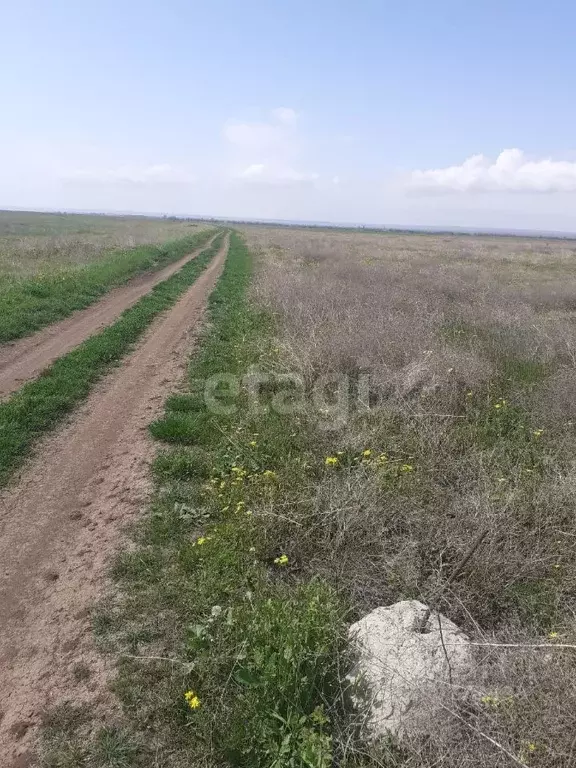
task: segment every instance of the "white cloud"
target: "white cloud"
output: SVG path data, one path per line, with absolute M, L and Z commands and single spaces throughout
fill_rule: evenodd
M 103 184 L 130 184 L 145 185 L 168 184 L 184 184 L 194 182 L 196 178 L 183 169 L 174 167 L 168 164 L 154 164 L 147 166 L 120 166 L 116 168 L 96 168 L 79 170 L 68 174 L 64 180 L 68 181 L 85 182 Z
M 286 107 L 280 107 L 272 110 L 270 122 L 240 122 L 231 120 L 224 126 L 223 133 L 224 138 L 231 144 L 241 149 L 261 152 L 282 150 L 286 151 L 296 140 L 295 129 L 297 114 L 293 109 Z
M 521 149 L 504 149 L 494 161 L 481 154 L 469 157 L 460 165 L 439 169 L 412 171 L 408 183 L 408 188 L 421 193 L 446 192 L 532 192 L 547 193 L 576 191 L 576 162 L 553 160 L 549 158 L 529 160 Z
M 285 185 L 309 183 L 313 183 L 319 179 L 319 175 L 315 173 L 302 172 L 289 167 L 275 166 L 262 163 L 254 163 L 245 168 L 238 173 L 236 177 L 241 180 L 257 183 L 271 185 Z
M 280 107 L 273 110 L 272 114 L 275 119 L 281 123 L 289 125 L 294 125 L 298 118 L 297 112 L 291 108 L 284 107 Z
M 287 140 L 284 129 L 277 125 L 266 123 L 242 123 L 230 122 L 223 128 L 223 136 L 229 143 L 239 148 L 250 151 L 268 151 L 277 147 L 281 147 Z
M 277 186 L 312 184 L 320 178 L 316 172 L 299 169 L 302 164 L 301 136 L 297 126 L 298 114 L 290 107 L 280 107 L 271 111 L 269 122 L 242 122 L 230 121 L 223 127 L 223 137 L 232 148 L 233 156 L 232 166 L 229 174 L 234 180 L 255 184 Z

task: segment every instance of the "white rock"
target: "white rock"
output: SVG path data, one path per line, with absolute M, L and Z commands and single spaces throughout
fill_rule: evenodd
M 401 737 L 434 730 L 443 714 L 441 703 L 451 691 L 451 686 L 463 684 L 474 663 L 468 638 L 453 622 L 433 611 L 423 634 L 418 629 L 427 607 L 417 600 L 399 602 L 387 607 L 379 607 L 350 627 L 350 637 L 357 663 L 349 678 L 353 684 L 353 697 L 357 704 L 367 705 L 367 736 L 373 740 L 389 734 Z

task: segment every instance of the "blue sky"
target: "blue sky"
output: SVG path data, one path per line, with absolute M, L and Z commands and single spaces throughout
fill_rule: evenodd
M 576 45 L 576 8 L 573 3 L 507 0 L 412 2 L 296 0 L 281 2 L 214 0 L 210 2 L 107 0 L 92 4 L 60 0 L 23 0 L 3 6 L 0 62 L 0 206 L 160 212 L 393 224 L 522 227 L 576 231 Z

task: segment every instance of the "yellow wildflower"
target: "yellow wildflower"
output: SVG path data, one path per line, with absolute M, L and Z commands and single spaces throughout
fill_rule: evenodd
M 553 631 L 549 633 L 548 636 L 551 639 L 556 639 L 558 636 L 558 632 L 554 631 Z
M 325 462 L 326 466 L 334 466 L 339 463 L 338 462 L 339 460 L 337 456 L 328 456 L 330 457 L 326 457 Z
M 252 447 L 256 447 L 257 445 L 257 441 L 253 440 L 248 444 Z
M 190 709 L 194 710 L 200 708 L 201 703 L 199 698 L 194 691 L 190 690 L 184 693 L 184 697 Z
M 288 556 L 285 554 L 283 554 L 278 557 L 274 559 L 274 563 L 278 565 L 283 566 L 288 564 L 289 560 Z
M 513 696 L 485 695 L 480 699 L 481 703 L 488 707 L 495 709 L 502 707 L 507 707 L 511 706 L 514 702 Z
M 371 449 L 366 449 L 362 452 L 362 456 L 366 458 L 370 457 L 372 453 Z

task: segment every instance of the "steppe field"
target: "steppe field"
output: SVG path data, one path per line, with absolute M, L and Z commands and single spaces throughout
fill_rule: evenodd
M 0 765 L 10 768 L 220 768 L 227 765 L 248 768 L 572 768 L 576 757 L 576 240 L 204 223 L 146 218 L 0 213 Z M 348 628 L 375 608 L 415 599 L 431 609 L 419 631 L 431 631 L 426 621 L 452 620 L 470 640 L 467 675 L 453 677 L 446 645 L 449 673 L 441 686 L 420 691 L 418 728 L 372 739 L 371 690 L 352 675 L 357 659 Z

